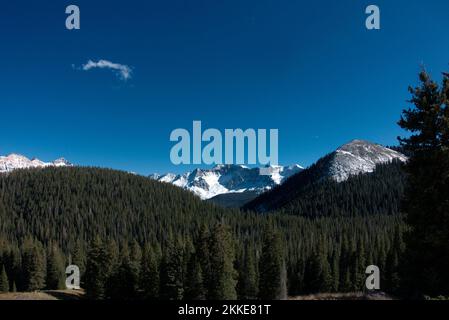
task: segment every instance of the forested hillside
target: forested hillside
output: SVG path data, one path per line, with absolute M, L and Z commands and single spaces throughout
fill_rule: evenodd
M 143 177 L 117 171 L 91 168 L 48 168 L 44 169 L 20 170 L 0 177 L 0 291 L 19 290 L 55 289 L 63 286 L 64 268 L 71 262 L 81 267 L 83 285 L 89 298 L 141 298 L 182 299 L 279 298 L 295 294 L 317 292 L 357 291 L 363 289 L 366 265 L 373 263 L 381 266 L 384 290 L 394 289 L 398 255 L 402 249 L 402 224 L 400 216 L 383 214 L 368 216 L 310 218 L 274 213 L 267 215 L 221 208 L 200 200 L 187 191 Z
M 352 176 L 344 182 L 337 182 L 329 178 L 322 178 L 321 161 L 289 179 L 283 184 L 261 195 L 246 205 L 245 209 L 254 210 L 262 212 L 273 211 L 279 211 L 300 216 L 314 217 L 327 216 L 356 216 L 379 215 L 385 214 L 390 215 L 399 215 L 401 201 L 403 196 L 406 180 L 402 162 L 396 161 L 390 163 L 377 165 L 374 172 Z

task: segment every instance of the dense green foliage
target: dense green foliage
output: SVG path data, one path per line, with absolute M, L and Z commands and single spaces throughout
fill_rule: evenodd
M 402 276 L 404 283 L 403 287 L 409 290 L 411 294 L 445 295 L 449 294 L 449 236 L 449 90 L 449 75 L 445 75 L 441 86 L 431 80 L 428 74 L 423 71 L 420 75 L 420 85 L 415 88 L 410 88 L 412 108 L 405 110 L 399 123 L 401 127 L 411 132 L 411 136 L 400 139 L 402 147 L 410 153 L 411 157 L 406 168 L 410 178 L 404 203 L 404 209 L 407 215 L 407 222 L 410 226 L 410 231 L 406 235 L 407 250 L 404 259 Z
M 54 289 L 60 286 L 63 269 L 71 262 L 79 265 L 82 273 L 81 284 L 90 298 L 151 299 L 254 298 L 263 295 L 269 287 L 278 288 L 282 298 L 285 285 L 290 295 L 321 291 L 362 291 L 365 266 L 372 263 L 393 274 L 397 271 L 397 259 L 388 259 L 399 254 L 400 246 L 394 243 L 400 239 L 402 223 L 399 215 L 380 214 L 367 216 L 351 214 L 330 217 L 312 218 L 276 213 L 266 215 L 221 208 L 201 200 L 189 193 L 173 186 L 123 172 L 90 168 L 46 168 L 48 169 L 16 171 L 0 178 L 0 266 L 4 265 L 10 287 L 16 286 L 18 290 Z M 267 244 L 266 225 L 283 235 Z M 383 285 L 389 283 L 390 276 L 383 271 Z M 269 275 L 265 268 L 272 265 L 275 272 Z M 282 252 L 281 258 L 276 254 Z
M 285 213 L 310 217 L 333 216 L 390 215 L 398 215 L 406 182 L 405 174 L 403 170 L 403 164 L 399 162 L 378 165 L 373 173 L 356 175 L 343 182 L 339 183 L 331 179 L 322 179 L 321 174 L 321 162 L 325 162 L 325 157 L 322 160 L 287 180 L 286 182 L 270 191 L 263 194 L 245 206 L 245 208 L 263 212 L 276 210 Z
M 279 233 L 271 230 L 269 226 L 265 233 L 261 257 L 259 263 L 260 285 L 258 294 L 261 299 L 271 300 L 276 299 L 284 299 L 287 297 L 286 286 L 286 276 L 284 256 L 284 249 L 282 246 L 281 237 Z

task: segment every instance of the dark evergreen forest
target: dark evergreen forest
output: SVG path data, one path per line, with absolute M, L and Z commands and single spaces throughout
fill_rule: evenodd
M 398 286 L 398 257 L 404 249 L 402 235 L 404 227 L 398 210 L 403 178 L 398 164 L 381 167 L 375 174 L 355 177 L 340 185 L 325 182 L 306 191 L 308 195 L 304 200 L 289 204 L 293 214 L 286 214 L 285 210 L 263 214 L 235 209 L 225 209 L 199 199 L 188 192 L 176 187 L 124 172 L 94 168 L 51 168 L 16 171 L 0 177 L 0 291 L 26 291 L 64 288 L 65 267 L 70 264 L 79 265 L 81 272 L 81 285 L 86 291 L 87 297 L 94 299 L 276 299 L 306 293 L 364 291 L 365 267 L 371 264 L 378 265 L 382 271 L 382 291 L 394 292 Z M 387 191 L 393 184 L 398 184 L 392 193 Z

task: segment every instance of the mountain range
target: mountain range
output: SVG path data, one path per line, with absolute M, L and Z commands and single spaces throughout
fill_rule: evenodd
M 38 168 L 51 167 L 51 166 L 55 167 L 74 166 L 64 158 L 60 158 L 54 161 L 50 162 L 45 162 L 35 158 L 30 159 L 22 155 L 16 154 L 10 154 L 6 156 L 0 156 L 0 173 L 7 173 L 17 169 Z
M 211 169 L 198 169 L 182 174 L 174 174 L 170 173 L 162 175 L 152 174 L 149 178 L 162 182 L 171 184 L 190 191 L 204 200 L 209 200 L 225 206 L 241 206 L 255 199 L 262 194 L 279 186 L 293 176 L 302 175 L 303 181 L 305 176 L 313 176 L 313 180 L 317 181 L 329 178 L 339 183 L 346 181 L 349 177 L 363 173 L 369 173 L 374 171 L 377 165 L 391 162 L 395 160 L 405 162 L 408 158 L 399 152 L 365 140 L 353 140 L 320 159 L 314 164 L 306 169 L 297 164 L 286 166 L 272 166 L 263 168 L 270 174 L 260 175 L 260 168 L 251 168 L 241 165 L 218 165 Z M 30 159 L 20 154 L 11 154 L 7 156 L 0 156 L 0 173 L 7 173 L 16 169 L 72 166 L 74 165 L 63 158 L 50 162 L 45 162 L 38 159 Z
M 260 175 L 260 168 L 251 168 L 241 165 L 218 165 L 211 169 L 196 169 L 191 172 L 178 175 L 170 173 L 162 175 L 154 174 L 149 177 L 161 182 L 169 183 L 190 191 L 197 195 L 204 200 L 210 199 L 223 194 L 229 194 L 252 193 L 256 195 L 272 188 L 277 185 L 281 184 L 286 179 L 304 169 L 300 165 L 295 164 L 290 166 L 276 166 L 264 167 L 269 174 L 265 175 Z
M 194 193 L 204 200 L 209 200 L 225 206 L 240 206 L 256 198 L 263 193 L 280 185 L 293 176 L 310 173 L 310 168 L 305 169 L 296 164 L 291 166 L 280 166 L 272 167 L 271 174 L 267 176 L 259 175 L 259 168 L 248 168 L 244 166 L 230 165 L 220 165 L 208 170 L 199 169 L 179 175 L 169 173 L 164 175 L 155 174 L 150 177 L 161 182 L 170 183 Z M 314 179 L 319 180 L 330 179 L 339 183 L 345 181 L 350 177 L 360 174 L 373 172 L 377 165 L 389 163 L 395 160 L 405 162 L 408 158 L 399 152 L 372 142 L 356 139 L 339 147 L 333 152 L 321 158 L 313 165 Z

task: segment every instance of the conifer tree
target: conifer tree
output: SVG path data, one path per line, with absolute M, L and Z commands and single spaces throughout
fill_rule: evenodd
M 214 228 L 211 237 L 209 247 L 210 256 L 211 284 L 209 295 L 209 299 L 216 300 L 232 300 L 237 299 L 236 286 L 238 274 L 234 267 L 235 255 L 235 246 L 229 227 L 221 223 Z
M 4 266 L 2 266 L 0 274 L 0 292 L 9 292 L 9 280 Z
M 185 294 L 184 298 L 187 300 L 204 300 L 206 297 L 206 290 L 204 286 L 203 275 L 201 265 L 197 256 L 195 252 L 191 256 L 187 269 Z
M 46 285 L 47 289 L 54 290 L 64 289 L 64 271 L 65 273 L 63 258 L 59 250 L 55 244 L 49 248 L 47 255 L 47 264 Z
M 203 282 L 203 285 L 206 291 L 206 296 L 207 298 L 212 289 L 211 273 L 212 273 L 211 267 L 209 242 L 210 236 L 209 230 L 206 224 L 202 224 L 199 235 L 194 244 L 196 257 L 200 263 Z
M 265 300 L 271 300 L 280 299 L 286 295 L 285 292 L 282 292 L 284 279 L 282 279 L 283 271 L 282 269 L 284 264 L 283 249 L 281 238 L 279 232 L 275 231 L 271 226 L 266 228 L 264 235 L 264 239 L 261 257 L 259 263 L 259 298 Z
M 333 284 L 330 267 L 327 259 L 323 251 L 318 248 L 318 252 L 314 253 L 311 258 L 309 262 L 308 270 L 307 275 L 307 280 L 309 284 L 308 289 L 310 293 L 324 293 L 332 291 L 333 287 Z
M 150 245 L 146 244 L 142 255 L 141 266 L 140 284 L 143 294 L 144 299 L 157 299 L 159 296 L 159 269 L 157 257 Z
M 107 281 L 111 274 L 112 268 L 112 259 L 110 254 L 105 248 L 100 238 L 96 236 L 89 249 L 86 263 L 85 282 L 86 296 L 91 299 L 104 299 Z
M 160 270 L 160 295 L 163 300 L 182 300 L 184 296 L 184 269 L 182 257 L 183 257 L 183 249 L 178 240 L 175 245 L 172 240 L 168 240 L 162 260 Z
M 354 277 L 353 282 L 354 286 L 353 287 L 353 291 L 357 292 L 364 291 L 365 287 L 365 281 L 366 277 L 365 272 L 367 266 L 366 261 L 365 248 L 363 242 L 359 241 L 357 249 L 354 253 L 353 274 Z
M 22 262 L 23 271 L 25 282 L 25 291 L 34 291 L 42 289 L 45 287 L 46 267 L 46 262 L 44 250 L 41 243 L 38 241 L 34 241 L 29 239 L 24 243 Z
M 137 294 L 135 281 L 136 281 L 133 268 L 130 257 L 130 254 L 127 246 L 124 246 L 121 251 L 119 256 L 120 261 L 107 280 L 106 289 L 106 296 L 114 300 L 124 300 L 135 299 Z
M 406 235 L 407 250 L 404 263 L 404 280 L 411 294 L 444 295 L 449 295 L 449 258 L 449 234 L 447 230 L 447 221 L 449 221 L 449 160 L 449 77 L 445 73 L 441 86 L 431 79 L 428 73 L 422 71 L 419 77 L 420 85 L 409 89 L 412 96 L 411 101 L 413 107 L 403 111 L 399 124 L 404 129 L 410 132 L 411 136 L 404 138 L 399 138 L 402 146 L 411 155 L 405 168 L 408 173 L 408 186 L 403 207 L 410 230 Z
M 257 280 L 256 265 L 254 255 L 254 250 L 248 246 L 247 246 L 244 253 L 243 262 L 240 270 L 239 271 L 238 291 L 239 299 L 255 299 L 257 296 Z
M 71 259 L 70 264 L 72 264 L 78 266 L 79 270 L 80 270 L 81 282 L 83 282 L 85 270 L 86 268 L 86 256 L 83 245 L 80 241 L 77 241 L 73 250 L 73 252 L 71 255 Z
M 339 290 L 341 278 L 340 280 L 340 263 L 339 258 L 340 258 L 339 254 L 336 250 L 332 256 L 332 277 L 333 279 L 332 286 L 331 290 L 334 292 L 338 292 Z

